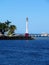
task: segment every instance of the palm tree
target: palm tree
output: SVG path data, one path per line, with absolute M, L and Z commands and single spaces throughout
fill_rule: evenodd
M 8 35 L 13 35 L 14 31 L 15 31 L 16 27 L 15 25 L 10 25 Z
M 0 23 L 0 31 L 3 35 L 4 34 L 6 26 L 5 23 Z
M 10 25 L 11 22 L 7 20 L 5 23 L 1 23 L 0 21 L 0 32 L 4 35 L 5 32 L 8 32 L 8 35 L 13 34 L 16 28 L 16 26 L 14 25 Z
M 2 23 L 0 21 L 0 31 L 2 34 Z
M 11 22 L 7 20 L 5 23 L 1 23 L 0 21 L 0 32 L 3 34 L 9 30 L 9 25 Z
M 8 20 L 4 23 L 9 26 L 10 23 L 12 23 Z
M 3 34 L 9 30 L 9 25 L 11 22 L 7 20 L 5 23 L 0 23 L 0 29 L 3 35 L 5 35 Z
M 7 32 L 9 30 L 10 24 L 11 23 L 8 19 L 5 23 L 6 26 L 5 31 Z

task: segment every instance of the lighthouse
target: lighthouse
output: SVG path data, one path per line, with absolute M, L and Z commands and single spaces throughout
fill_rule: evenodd
M 26 28 L 25 37 L 28 37 L 29 36 L 28 29 L 28 16 L 26 19 Z

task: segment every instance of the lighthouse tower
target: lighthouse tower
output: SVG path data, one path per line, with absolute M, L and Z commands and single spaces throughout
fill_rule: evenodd
M 28 16 L 26 19 L 26 29 L 25 36 L 28 37 L 29 36 L 28 31 Z

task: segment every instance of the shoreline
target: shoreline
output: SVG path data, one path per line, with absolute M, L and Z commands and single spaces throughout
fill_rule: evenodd
M 34 36 L 33 38 L 30 36 L 27 37 L 23 36 L 0 36 L 0 40 L 34 40 Z

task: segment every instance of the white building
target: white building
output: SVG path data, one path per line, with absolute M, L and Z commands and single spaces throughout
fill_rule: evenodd
M 41 36 L 48 36 L 48 34 L 46 33 L 41 33 Z

